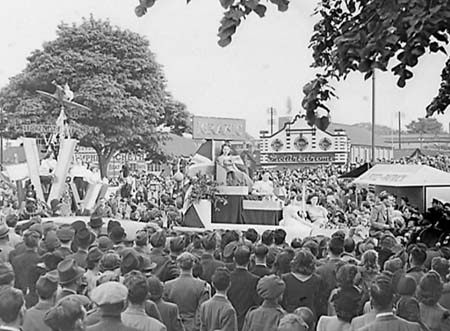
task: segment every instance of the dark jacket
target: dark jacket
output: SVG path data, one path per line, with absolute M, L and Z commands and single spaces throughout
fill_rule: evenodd
M 99 322 L 93 325 L 87 327 L 86 331 L 138 331 L 137 329 L 124 325 L 121 320 L 120 313 L 117 317 L 117 315 L 108 315 L 102 314 L 102 315 Z
M 204 253 L 201 257 L 200 263 L 201 267 L 201 274 L 200 278 L 206 281 L 211 284 L 212 280 L 212 277 L 215 271 L 218 267 L 223 267 L 226 265 L 221 261 L 217 260 L 210 254 Z
M 168 331 L 183 331 L 185 330 L 180 317 L 178 307 L 176 304 L 167 302 L 162 299 L 156 301 L 156 305 L 161 315 L 162 322 L 166 327 Z
M 251 307 L 258 306 L 262 301 L 262 300 L 257 293 L 256 288 L 259 278 L 248 271 L 248 270 L 237 267 L 231 274 L 231 283 L 227 294 L 230 301 L 236 311 L 238 324 L 238 330 L 241 330 L 243 325 L 246 314 Z
M 36 252 L 30 249 L 26 249 L 23 253 L 18 255 L 14 257 L 11 261 L 15 276 L 15 287 L 23 291 L 25 297 L 26 307 L 31 307 L 38 302 L 38 297 L 36 291 L 36 283 L 40 275 L 37 265 L 40 261 L 40 258 Z
M 259 264 L 257 265 L 256 265 L 249 271 L 253 274 L 261 278 L 267 275 L 270 275 L 271 273 L 270 269 L 265 265 L 261 265 Z

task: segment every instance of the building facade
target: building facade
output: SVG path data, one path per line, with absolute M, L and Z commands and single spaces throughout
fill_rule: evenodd
M 280 129 L 271 135 L 266 132 L 261 132 L 259 145 L 261 166 L 274 166 L 287 167 L 312 166 L 326 164 L 343 164 L 347 163 L 349 152 L 349 140 L 345 131 L 337 129 L 332 132 L 319 130 L 315 127 L 309 126 L 303 116 L 297 115 L 290 121 L 284 123 L 280 123 Z

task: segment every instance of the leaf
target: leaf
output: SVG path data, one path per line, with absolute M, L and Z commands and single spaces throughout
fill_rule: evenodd
M 218 42 L 218 45 L 222 47 L 226 47 L 227 46 L 231 43 L 232 39 L 231 37 L 226 37 L 228 38 L 220 38 Z
M 226 9 L 227 9 L 233 4 L 234 0 L 220 0 L 220 2 L 223 8 Z
M 138 5 L 135 9 L 135 13 L 137 17 L 141 17 L 145 15 L 147 11 L 148 10 L 144 7 L 140 5 Z
M 262 18 L 263 17 L 264 17 L 267 10 L 267 7 L 263 5 L 259 4 L 258 4 L 255 9 L 252 10 L 258 15 L 258 16 Z

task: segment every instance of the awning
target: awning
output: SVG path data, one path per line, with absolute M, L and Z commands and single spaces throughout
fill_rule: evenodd
M 373 166 L 369 163 L 364 163 L 364 164 L 338 177 L 341 178 L 355 178 L 359 177 L 369 169 Z
M 411 165 L 389 164 L 379 164 L 374 166 L 355 180 L 354 184 L 400 187 L 434 186 L 450 186 L 450 173 L 445 172 L 425 165 Z

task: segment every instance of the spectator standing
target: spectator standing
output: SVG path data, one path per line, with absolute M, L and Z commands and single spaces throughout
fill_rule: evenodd
M 199 328 L 199 309 L 201 304 L 205 301 L 209 299 L 209 287 L 207 283 L 199 279 L 194 278 L 192 274 L 192 270 L 194 266 L 195 257 L 190 253 L 184 251 L 177 259 L 178 266 L 181 270 L 181 275 L 177 278 L 169 281 L 165 284 L 164 297 L 169 301 L 174 303 L 178 306 L 183 324 L 186 331 L 197 331 Z
M 236 312 L 227 297 L 227 292 L 230 286 L 230 273 L 224 266 L 216 269 L 212 277 L 212 283 L 216 292 L 213 297 L 202 304 L 200 308 L 200 331 L 220 330 L 223 331 L 236 331 L 238 327 L 237 322 Z
M 23 295 L 21 291 L 17 289 L 11 287 L 9 288 L 4 288 L 0 293 L 0 331 L 21 331 L 24 313 L 24 303 L 25 303 Z
M 275 275 L 263 276 L 257 283 L 257 294 L 264 300 L 261 306 L 254 309 L 251 308 L 246 315 L 242 331 L 267 331 L 276 330 L 282 317 L 286 314 L 285 310 L 278 304 L 285 289 L 285 283 L 279 276 Z
M 167 331 L 166 327 L 159 321 L 147 315 L 144 308 L 144 303 L 148 295 L 149 291 L 147 280 L 145 276 L 141 272 L 132 270 L 125 277 L 124 284 L 128 289 L 128 306 L 121 316 L 124 324 L 142 331 Z
M 239 246 L 234 253 L 234 260 L 236 265 L 235 269 L 231 274 L 231 283 L 230 288 L 228 291 L 228 297 L 233 306 L 236 311 L 238 324 L 238 331 L 242 330 L 243 323 L 248 310 L 252 307 L 260 304 L 261 300 L 257 293 L 256 288 L 259 278 L 251 273 L 247 270 L 251 254 L 249 248 L 246 246 Z
M 34 306 L 27 310 L 24 317 L 23 328 L 24 331 L 52 331 L 44 322 L 44 318 L 47 311 L 54 306 L 55 302 L 58 285 L 58 276 L 56 271 L 52 271 L 40 277 L 37 282 L 36 287 L 37 292 L 39 299 L 38 303 Z

